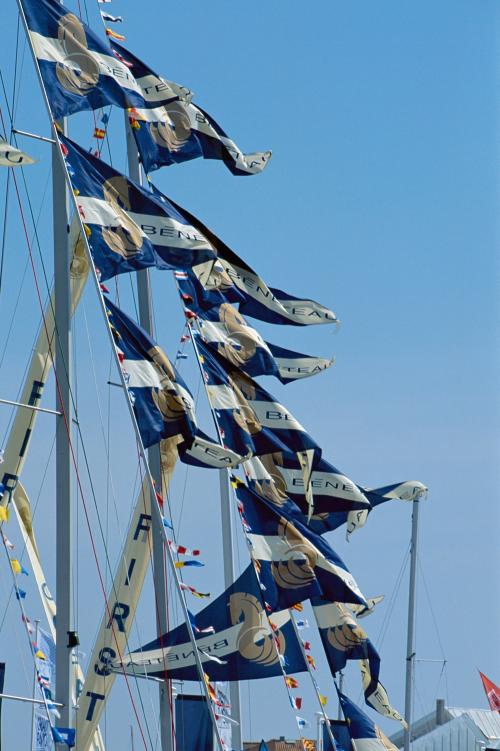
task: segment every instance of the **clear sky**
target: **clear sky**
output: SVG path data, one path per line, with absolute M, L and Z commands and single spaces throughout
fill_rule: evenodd
M 245 152 L 273 148 L 273 159 L 262 176 L 234 178 L 221 163 L 197 161 L 156 172 L 152 179 L 160 189 L 201 218 L 272 285 L 331 306 L 342 321 L 342 329 L 257 326 L 271 342 L 312 354 L 337 356 L 335 367 L 315 379 L 283 387 L 269 378 L 264 386 L 286 404 L 321 446 L 325 457 L 362 485 L 374 486 L 416 478 L 431 488 L 422 508 L 417 634 L 416 716 L 432 710 L 438 696 L 455 706 L 487 707 L 476 667 L 499 683 L 499 472 L 497 186 L 498 13 L 496 0 L 319 2 L 306 4 L 294 0 L 248 3 L 190 0 L 182 4 L 117 0 L 104 8 L 124 18 L 125 45 L 161 74 L 194 90 L 197 103 L 213 115 Z M 106 384 L 111 372 L 109 349 L 93 290 L 88 288 L 75 322 L 75 354 L 79 415 L 111 561 L 115 562 L 134 498 L 136 455 L 123 395 Z M 382 655 L 381 677 L 395 706 L 403 710 L 407 571 L 392 605 L 391 599 L 409 543 L 411 507 L 396 501 L 377 510 L 347 545 L 342 529 L 327 538 L 350 567 L 365 595 L 386 594 L 385 603 L 363 624 Z M 0 398 L 16 399 L 40 316 L 30 269 L 23 278 L 27 256 L 16 202 L 11 199 L 0 307 Z M 202 548 L 205 567 L 185 577 L 189 583 L 218 595 L 223 581 L 217 476 L 179 467 L 172 490 L 172 513 L 184 544 Z M 49 460 L 53 418 L 41 416 L 23 479 L 31 498 L 38 501 L 35 524 L 51 588 L 55 591 L 53 465 Z M 279 680 L 243 687 L 245 739 L 296 734 L 294 717 Z M 81 649 L 88 657 L 103 605 L 79 498 L 75 584 Z M 21 145 L 40 161 L 25 173 L 38 225 L 41 252 L 50 277 L 52 266 L 51 237 L 50 154 L 46 145 L 24 139 Z M 0 629 L 0 658 L 7 661 L 6 691 L 31 693 L 30 660 L 15 603 L 10 602 Z M 16 127 L 48 135 L 48 124 L 29 53 L 20 41 Z M 153 274 L 157 337 L 167 352 L 174 355 L 183 324 L 170 274 Z M 105 720 L 108 750 L 128 749 L 130 701 L 119 679 Z M 13 83 L 17 20 L 14 0 L 3 7 L 0 66 L 10 97 Z M 28 748 L 29 712 L 11 704 L 4 707 L 4 740 L 9 748 Z M 154 605 L 149 586 L 140 607 L 134 646 L 152 639 L 155 628 Z M 121 111 L 114 110 L 109 123 L 113 166 L 126 170 Z M 307 633 L 319 666 L 317 679 L 335 714 L 334 687 L 312 627 Z M 89 147 L 94 124 L 88 113 L 71 118 L 70 134 Z M 300 678 L 304 707 L 301 714 L 313 723 L 316 707 L 305 675 Z M 5 559 L 0 566 L 0 610 L 7 608 L 10 581 Z M 155 689 L 142 684 L 140 695 L 153 728 Z M 347 691 L 356 702 L 361 694 L 355 665 L 347 672 Z M 182 369 L 195 394 L 200 387 L 193 356 Z M 30 618 L 43 617 L 32 582 L 27 583 Z M 123 306 L 133 313 L 129 280 L 118 283 Z M 0 448 L 12 411 L 0 405 Z M 93 27 L 100 28 L 95 0 L 85 0 Z M 211 426 L 201 390 L 198 409 L 203 426 Z M 240 571 L 248 560 L 240 539 L 237 558 Z M 380 721 L 386 733 L 397 732 L 396 723 Z M 102 431 L 109 437 L 110 461 L 108 468 Z M 9 522 L 9 537 L 18 542 L 14 521 Z M 51 379 L 44 406 L 53 405 Z M 84 477 L 88 505 L 93 509 L 88 480 Z M 5 172 L 0 175 L 3 218 Z M 104 567 L 103 545 L 98 541 L 100 561 Z

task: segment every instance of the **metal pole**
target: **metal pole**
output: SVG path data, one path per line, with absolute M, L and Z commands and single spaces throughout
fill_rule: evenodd
M 157 635 L 160 639 L 168 630 L 167 615 L 167 587 L 164 554 L 164 535 L 160 520 L 154 513 L 151 520 L 152 536 L 153 562 L 153 570 L 156 604 L 158 613 L 157 618 Z M 171 681 L 166 679 L 159 686 L 159 696 L 161 747 L 162 751 L 173 751 L 174 747 Z M 136 273 L 139 315 L 140 325 L 153 337 L 153 326 L 149 270 L 145 269 Z M 141 173 L 135 141 L 128 119 L 128 113 L 124 111 L 127 148 L 128 168 L 130 178 L 137 183 L 142 184 Z M 160 445 L 155 445 L 147 450 L 150 471 L 158 490 L 162 494 L 162 478 L 160 452 Z M 152 505 L 156 502 L 152 497 Z
M 3 399 L 0 399 L 0 404 L 4 404 L 6 405 L 29 409 L 34 411 L 46 413 L 58 416 L 63 415 L 60 411 L 43 408 L 27 404 L 21 402 Z
M 232 506 L 229 485 L 229 474 L 227 469 L 219 469 L 221 512 L 221 522 L 223 553 L 224 581 L 226 589 L 233 584 L 235 580 L 234 557 L 232 511 Z M 239 681 L 230 681 L 229 687 L 231 710 L 231 718 L 235 720 L 232 730 L 232 746 L 235 751 L 243 751 L 243 741 L 241 703 L 241 689 Z M 200 371 L 203 377 L 197 346 L 193 336 L 191 327 L 189 327 L 189 333 Z M 210 404 L 220 445 L 224 446 L 222 436 L 211 404 Z
M 342 694 L 343 692 L 344 680 L 344 674 L 341 670 L 339 673 L 339 690 Z M 342 720 L 343 714 L 341 704 L 339 699 L 338 706 L 337 720 Z
M 232 506 L 229 489 L 229 478 L 227 469 L 219 469 L 220 489 L 221 515 L 222 543 L 224 566 L 224 581 L 226 589 L 234 583 L 235 579 L 233 537 Z M 243 747 L 242 738 L 241 713 L 241 690 L 239 681 L 230 681 L 229 687 L 231 710 L 231 716 L 238 724 L 232 726 L 232 744 L 234 751 L 241 751 Z
M 71 434 L 72 420 L 71 389 L 71 293 L 70 279 L 69 211 L 65 172 L 61 161 L 58 144 L 53 144 L 52 149 L 54 264 L 55 324 L 56 328 L 55 355 L 56 377 L 56 406 L 64 415 L 57 422 L 56 431 L 56 600 L 58 607 L 56 629 L 56 701 L 63 705 L 61 712 L 61 725 L 68 728 L 74 726 L 72 706 L 72 651 L 68 644 L 68 632 L 73 631 L 72 550 L 72 510 Z M 61 125 L 65 130 L 65 121 Z
M 43 705 L 46 706 L 46 701 L 42 700 L 34 699 L 29 697 L 25 697 L 14 695 L 7 694 L 3 693 L 0 693 L 0 699 L 6 699 L 18 701 L 26 703 Z M 51 702 L 52 705 L 58 707 L 58 708 L 64 706 L 57 702 Z
M 317 751 L 323 751 L 323 736 L 322 729 L 323 717 L 321 712 L 316 712 L 317 722 L 317 742 L 316 740 Z
M 419 506 L 419 499 L 413 500 L 412 519 L 412 526 L 410 550 L 410 567 L 409 590 L 408 615 L 407 640 L 406 673 L 405 696 L 405 719 L 407 726 L 404 732 L 404 751 L 410 751 L 411 736 L 412 705 L 415 654 L 414 649 L 415 614 L 416 592 L 416 579 L 417 557 Z
M 32 751 L 34 751 L 35 745 L 35 707 L 37 679 L 37 674 L 36 663 L 34 663 L 33 678 L 33 689 L 32 696 L 34 701 L 33 702 L 31 721 L 31 747 Z M 37 618 L 35 621 L 35 643 L 38 644 L 39 626 L 40 621 Z

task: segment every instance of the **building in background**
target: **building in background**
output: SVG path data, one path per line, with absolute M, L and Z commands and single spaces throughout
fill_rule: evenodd
M 302 740 L 288 740 L 283 736 L 279 737 L 281 738 L 265 741 L 268 751 L 304 751 L 304 746 Z M 244 751 L 260 751 L 261 747 L 261 741 L 254 742 L 244 742 Z M 310 740 L 306 740 L 307 747 L 307 751 L 316 751 L 317 746 L 316 741 Z
M 438 699 L 436 703 L 436 710 L 413 723 L 411 751 L 491 751 L 500 749 L 500 712 L 482 709 L 469 709 L 450 707 L 446 707 L 444 700 Z M 404 743 L 403 730 L 390 737 L 391 742 L 398 748 L 402 748 Z

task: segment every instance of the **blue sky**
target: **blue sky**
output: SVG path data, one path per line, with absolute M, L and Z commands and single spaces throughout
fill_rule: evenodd
M 161 74 L 188 87 L 245 151 L 273 148 L 273 159 L 262 176 L 233 178 L 221 163 L 197 161 L 156 172 L 152 179 L 162 191 L 199 216 L 273 285 L 332 306 L 343 323 L 338 333 L 327 327 L 302 329 L 258 325 L 271 342 L 323 356 L 336 355 L 335 367 L 314 379 L 285 387 L 270 380 L 264 385 L 288 406 L 323 448 L 324 455 L 362 485 L 375 486 L 406 479 L 421 479 L 431 490 L 422 510 L 417 633 L 418 659 L 447 659 L 445 675 L 437 662 L 417 663 L 415 715 L 430 711 L 439 695 L 455 706 L 486 706 L 476 666 L 500 684 L 498 582 L 499 472 L 497 197 L 497 4 L 494 0 L 441 2 L 321 2 L 307 6 L 296 1 L 244 4 L 187 0 L 182 6 L 117 0 L 105 8 L 124 16 L 125 45 Z M 108 523 L 111 560 L 120 549 L 116 523 L 123 532 L 134 500 L 135 449 L 122 395 L 108 387 L 109 349 L 92 288 L 88 290 L 75 320 L 75 359 L 80 417 L 101 516 Z M 328 536 L 368 595 L 386 593 L 386 602 L 363 624 L 382 654 L 382 678 L 396 707 L 404 705 L 406 578 L 391 608 L 390 598 L 408 547 L 411 507 L 395 503 L 376 510 L 348 545 L 341 531 Z M 14 200 L 9 213 L 3 288 L 0 297 L 0 355 L 17 297 L 19 304 L 0 370 L 0 397 L 15 399 L 40 317 L 30 270 L 20 286 L 27 255 Z M 186 580 L 217 595 L 223 583 L 216 476 L 179 468 L 172 492 L 173 512 L 185 544 L 203 549 L 206 567 Z M 52 437 L 51 417 L 40 417 L 24 478 L 32 499 L 40 493 L 36 527 L 49 578 L 54 583 L 53 464 L 40 487 Z M 245 738 L 295 734 L 294 719 L 281 684 L 273 682 L 244 688 Z M 78 502 L 77 613 L 82 649 L 88 656 L 103 605 L 94 564 L 87 564 L 89 541 Z M 40 250 L 51 275 L 50 154 L 45 144 L 23 140 L 22 145 L 40 160 L 26 175 L 35 212 L 40 211 Z M 7 688 L 12 693 L 30 693 L 30 669 L 18 615 L 12 602 L 0 632 L 0 659 L 7 658 Z M 168 353 L 174 354 L 183 324 L 170 275 L 157 273 L 153 277 L 157 337 Z M 48 125 L 29 54 L 21 42 L 19 58 L 23 59 L 15 127 L 48 135 Z M 130 704 L 123 686 L 117 684 L 106 720 L 107 748 L 114 751 L 128 744 Z M 4 11 L 0 65 L 8 90 L 12 90 L 17 14 L 13 0 Z M 114 110 L 109 123 L 114 167 L 126 170 L 121 111 Z M 149 641 L 154 632 L 154 600 L 146 591 L 133 644 Z M 14 735 L 28 722 L 26 709 L 10 705 L 4 709 L 4 740 L 19 748 Z M 93 126 L 90 114 L 72 117 L 69 134 L 89 147 Z M 96 397 L 101 400 L 105 434 L 109 411 L 111 493 Z M 317 677 L 332 712 L 336 709 L 328 668 L 320 666 Z M 312 722 L 316 708 L 306 678 L 301 678 L 305 715 Z M 182 368 L 194 392 L 200 387 L 193 357 Z M 0 581 L 1 610 L 8 600 L 9 576 L 4 561 Z M 350 669 L 346 686 L 353 700 L 359 699 L 359 677 Z M 129 279 L 118 283 L 124 307 L 133 311 Z M 31 582 L 28 609 L 32 618 L 42 616 Z M 155 690 L 141 685 L 141 696 L 152 713 Z M 6 429 L 11 410 L 0 407 L 0 438 Z M 93 27 L 99 28 L 97 5 L 86 0 Z M 322 662 L 321 647 L 314 634 L 308 632 L 318 663 Z M 90 366 L 87 326 L 91 336 L 97 387 Z M 209 428 L 209 413 L 200 395 L 199 414 Z M 247 553 L 239 539 L 238 562 L 243 569 Z M 381 722 L 387 733 L 398 730 L 394 723 Z M 53 386 L 47 390 L 46 406 L 51 406 Z M 6 176 L 0 175 L 2 200 Z M 8 535 L 17 538 L 13 521 Z

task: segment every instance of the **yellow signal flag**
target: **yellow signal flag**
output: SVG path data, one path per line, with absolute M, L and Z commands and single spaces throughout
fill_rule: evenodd
M 22 569 L 21 565 L 17 559 L 11 559 L 11 566 L 14 573 L 17 574 L 21 573 Z
M 325 696 L 321 694 L 319 694 L 319 698 L 321 706 L 326 706 L 326 705 L 328 701 L 328 697 Z
M 45 660 L 47 659 L 45 655 L 40 648 L 35 653 L 35 657 L 39 658 L 37 659 Z
M 9 510 L 6 506 L 0 505 L 0 522 L 7 522 L 9 518 Z

